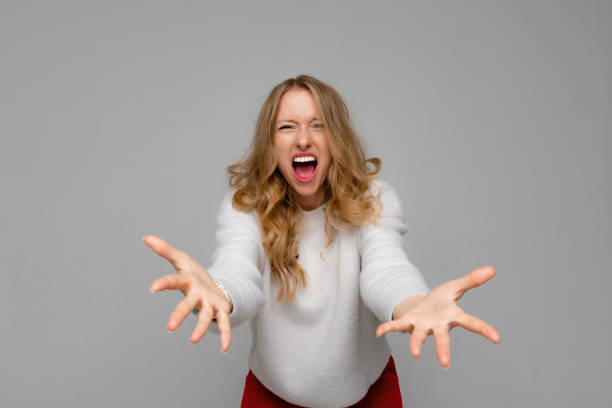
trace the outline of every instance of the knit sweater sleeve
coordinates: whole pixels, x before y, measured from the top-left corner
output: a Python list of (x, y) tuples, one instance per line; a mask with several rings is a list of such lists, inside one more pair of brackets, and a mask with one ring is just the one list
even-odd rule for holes
[(400, 202), (393, 188), (385, 181), (378, 178), (372, 182), (370, 192), (375, 195), (381, 191), (382, 216), (377, 225), (362, 226), (359, 230), (358, 243), (361, 258), (360, 291), (363, 300), (366, 305), (381, 321), (391, 320), (394, 307), (406, 297), (419, 294), (427, 294), (429, 289), (420, 272), (409, 260), (403, 248), (403, 236), (408, 229), (405, 223)]
[[(211, 265), (206, 269), (213, 279), (221, 283), (226, 289), (233, 302), (233, 310), (229, 315), (231, 327), (235, 328), (255, 315), (264, 302), (264, 297), (261, 289), (262, 273), (264, 266), (265, 254), (261, 241), (261, 237), (258, 220), (254, 212), (243, 212), (234, 208), (232, 204), (233, 191), (230, 191), (223, 197), (217, 218), (218, 227), (216, 233), (217, 246), (211, 258)], [(218, 334), (219, 330), (216, 324), (211, 324), (208, 329)]]

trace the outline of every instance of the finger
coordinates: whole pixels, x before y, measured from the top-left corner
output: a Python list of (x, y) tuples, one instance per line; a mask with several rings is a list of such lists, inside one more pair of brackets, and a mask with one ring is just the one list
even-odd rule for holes
[(143, 238), (143, 242), (148, 245), (151, 249), (159, 255), (166, 259), (174, 266), (177, 271), (184, 268), (181, 267), (186, 263), (189, 256), (185, 253), (176, 249), (170, 245), (164, 240), (154, 235), (145, 235)]
[(202, 307), (198, 315), (198, 322), (191, 336), (190, 341), (192, 343), (197, 343), (203, 338), (206, 333), (213, 318), (214, 314), (214, 310), (211, 305), (206, 303)]
[(500, 343), (500, 337), (497, 331), (491, 326), (486, 323), (480, 319), (465, 313), (456, 318), (456, 324), (457, 324), (467, 330), (475, 333), (480, 334), (489, 340), (496, 343)]
[(218, 327), (221, 337), (221, 352), (226, 353), (230, 347), (231, 341), (231, 327), (229, 318), (228, 314), (221, 310), (217, 310), (217, 323)]
[(468, 290), (481, 285), (493, 277), (496, 273), (496, 269), (492, 266), (486, 266), (475, 270), (461, 278), (454, 281), (455, 284), (460, 293), (459, 296), (460, 297)]
[(183, 276), (174, 274), (164, 276), (156, 280), (151, 284), (150, 289), (151, 292), (156, 292), (162, 290), (171, 290), (175, 289), (185, 291), (189, 288), (190, 282)]
[(443, 329), (439, 329), (433, 331), (438, 358), (440, 363), (443, 368), (448, 368), (450, 361), (450, 338), (447, 330)]
[(414, 326), (412, 321), (406, 316), (405, 316), (400, 319), (388, 321), (379, 325), (376, 331), (376, 337), (379, 337), (389, 332), (407, 332), (405, 331), (411, 332)]
[(421, 353), (422, 345), (425, 342), (428, 335), (428, 330), (419, 327), (415, 327), (415, 328), (411, 336), (410, 345), (410, 351), (414, 358), (419, 358)]
[(198, 298), (193, 296), (190, 296), (183, 299), (177, 306), (174, 311), (170, 316), (167, 329), (170, 331), (176, 330), (184, 320), (193, 310), (197, 306)]

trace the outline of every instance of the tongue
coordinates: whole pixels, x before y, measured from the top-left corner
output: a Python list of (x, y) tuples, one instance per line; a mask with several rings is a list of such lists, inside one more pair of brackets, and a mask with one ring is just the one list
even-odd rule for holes
[(305, 179), (309, 178), (313, 175), (316, 166), (313, 164), (310, 164), (306, 165), (297, 165), (295, 169), (296, 174), (300, 177)]

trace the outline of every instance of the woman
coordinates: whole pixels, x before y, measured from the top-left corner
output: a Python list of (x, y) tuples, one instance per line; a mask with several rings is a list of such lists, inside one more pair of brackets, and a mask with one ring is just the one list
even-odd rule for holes
[(406, 230), (399, 201), (392, 187), (378, 176), (381, 161), (377, 158), (366, 159), (342, 98), (332, 87), (308, 75), (284, 80), (270, 92), (260, 111), (250, 152), (244, 160), (228, 167), (232, 191), (224, 196), (218, 217), (217, 246), (210, 268), (205, 269), (188, 255), (173, 248), (160, 238), (148, 234), (142, 239), (157, 253), (170, 261), (178, 273), (159, 278), (151, 285), (151, 291), (179, 289), (185, 296), (169, 319), (168, 330), (175, 330), (190, 313), (199, 311), (197, 324), (189, 341), (196, 344), (209, 329), (221, 335), (221, 351), (226, 352), (230, 345), (230, 329), (250, 319), (253, 336), (242, 406), (311, 406), (320, 407), (373, 406), (400, 407), (402, 403), (397, 375), (387, 340), (382, 335), (391, 331), (411, 333), (410, 350), (415, 359), (419, 357), (422, 344), (431, 333), (434, 337), (439, 361), (445, 369), (450, 363), (449, 329), (458, 325), (498, 343), (500, 337), (494, 328), (461, 310), (456, 302), (466, 291), (487, 281), (496, 274), (494, 267), (484, 267), (429, 291), (420, 273), (409, 261), (402, 247), (402, 236)]

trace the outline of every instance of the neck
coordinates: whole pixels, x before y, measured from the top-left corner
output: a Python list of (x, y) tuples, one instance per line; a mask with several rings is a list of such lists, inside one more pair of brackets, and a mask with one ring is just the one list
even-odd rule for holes
[(300, 208), (305, 211), (309, 211), (313, 210), (317, 208), (325, 202), (326, 196), (326, 191), (323, 186), (312, 196), (302, 196), (294, 195), (294, 199)]

